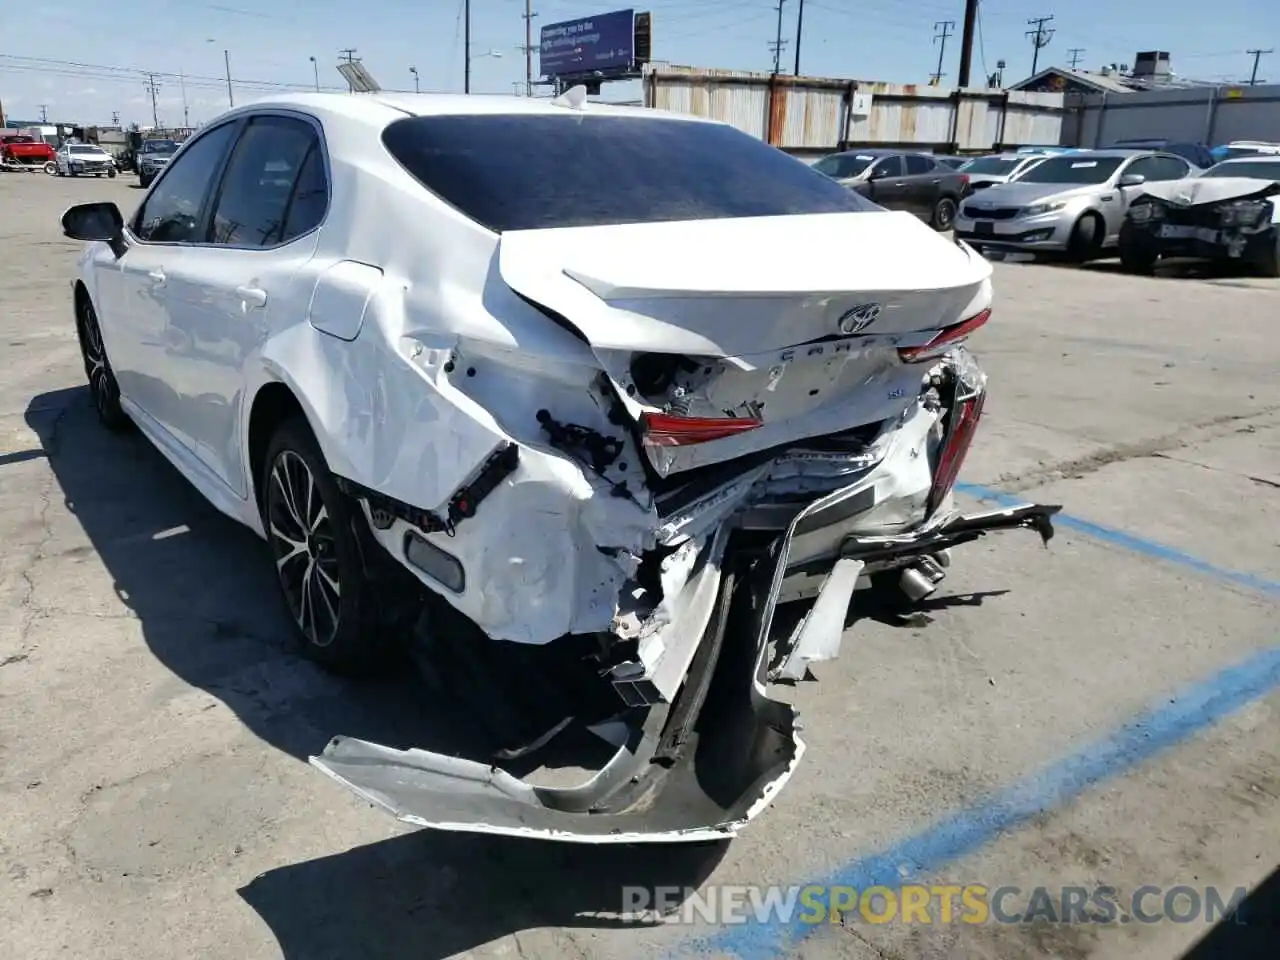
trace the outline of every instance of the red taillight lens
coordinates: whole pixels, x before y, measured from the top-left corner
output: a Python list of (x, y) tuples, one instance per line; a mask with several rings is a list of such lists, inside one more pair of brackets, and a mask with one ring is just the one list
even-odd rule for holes
[(991, 309), (987, 308), (972, 317), (941, 330), (926, 344), (912, 347), (903, 347), (898, 349), (899, 358), (905, 363), (912, 363), (937, 357), (948, 348), (964, 339), (987, 322), (991, 314)]
[(760, 427), (763, 421), (752, 418), (694, 418), (663, 414), (644, 413), (641, 417), (641, 425), (644, 442), (649, 445), (666, 447), (685, 446), (721, 439)]
[(960, 402), (951, 410), (947, 431), (944, 437), (928, 499), (927, 516), (931, 516), (952, 489), (971, 444), (982, 413), (986, 394), (982, 392), (971, 398)]
[(968, 186), (970, 180), (969, 175), (963, 174), (959, 174), (957, 178), (959, 182), (962, 187)]

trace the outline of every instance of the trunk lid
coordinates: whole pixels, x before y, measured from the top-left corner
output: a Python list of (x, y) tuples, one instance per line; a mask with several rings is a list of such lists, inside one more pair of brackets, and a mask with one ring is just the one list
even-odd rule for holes
[[(664, 475), (893, 417), (918, 395), (923, 369), (900, 361), (896, 348), (926, 343), (942, 331), (989, 306), (991, 264), (966, 246), (946, 240), (907, 212), (866, 212), (561, 228), (503, 233), (499, 246), (499, 271), (505, 284), (530, 301), (561, 316), (591, 344), (633, 420), (657, 412), (697, 418), (740, 418), (759, 422), (747, 431), (683, 442), (664, 438), (661, 451), (648, 450), (651, 464)], [(672, 367), (666, 379), (647, 376), (636, 364), (657, 358)]]

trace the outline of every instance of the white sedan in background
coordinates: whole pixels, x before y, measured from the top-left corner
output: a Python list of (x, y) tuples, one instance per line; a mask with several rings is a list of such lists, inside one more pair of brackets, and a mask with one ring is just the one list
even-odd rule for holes
[(113, 157), (100, 147), (94, 144), (72, 143), (65, 143), (55, 152), (56, 175), (61, 176), (72, 176), (91, 175), (100, 177), (105, 175), (110, 178), (117, 176), (117, 169)]
[[(72, 296), (87, 377), (102, 421), (115, 430), (134, 424), (212, 504), (270, 542), (282, 595), (307, 653), (331, 668), (367, 669), (400, 641), (492, 730), (498, 760), (533, 753), (570, 726), (589, 730), (611, 746), (613, 759), (577, 788), (537, 788), (485, 762), (336, 737), (313, 764), (413, 825), (594, 842), (704, 840), (730, 836), (760, 811), (789, 778), (803, 751), (791, 706), (765, 692), (769, 679), (803, 679), (810, 664), (836, 655), (852, 595), (877, 575), (916, 600), (937, 588), (952, 547), (998, 529), (1031, 528), (1048, 538), (1055, 507), (1033, 505), (961, 517), (950, 494), (982, 411), (986, 379), (962, 343), (991, 316), (991, 265), (966, 246), (942, 238), (912, 215), (887, 211), (732, 126), (658, 111), (589, 104), (581, 87), (551, 102), (509, 97), (308, 94), (231, 109), (185, 142), (127, 221), (113, 203), (81, 204), (63, 215), (64, 233), (87, 242)], [(801, 612), (793, 632), (772, 630), (781, 603)]]

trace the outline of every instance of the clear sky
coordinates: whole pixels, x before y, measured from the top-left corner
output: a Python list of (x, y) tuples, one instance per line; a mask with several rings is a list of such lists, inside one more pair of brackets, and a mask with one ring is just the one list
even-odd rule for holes
[[(336, 69), (340, 48), (351, 47), (384, 89), (414, 89), (409, 67), (417, 66), (422, 91), (461, 91), (463, 77), (462, 0), (316, 0), (302, 5), (273, 0), (186, 1), (142, 5), (100, 0), (6, 0), (0, 13), (0, 103), (16, 119), (38, 118), (43, 104), (51, 121), (106, 123), (117, 111), (122, 121), (151, 122), (145, 72), (156, 72), (161, 123), (182, 123), (184, 89), (191, 123), (207, 120), (227, 106), (223, 51), (228, 51), (237, 104), (278, 89), (311, 89), (315, 83), (310, 57), (316, 57), (321, 87), (346, 89)], [(1175, 72), (1206, 79), (1247, 80), (1253, 62), (1246, 49), (1275, 47), (1277, 52), (1263, 57), (1258, 79), (1280, 80), (1280, 0), (1073, 0), (1060, 6), (1040, 0), (983, 0), (972, 75), (976, 84), (1004, 58), (1007, 82), (1029, 75), (1033, 56), (1027, 18), (1053, 15), (1054, 34), (1040, 54), (1040, 66), (1067, 63), (1072, 48), (1082, 48), (1080, 67), (1094, 69), (1105, 63), (1131, 63), (1137, 50), (1169, 50)], [(945, 86), (957, 73), (964, 0), (805, 0), (801, 72), (812, 75), (923, 83), (936, 68), (935, 22), (954, 20), (943, 66)], [(768, 71), (778, 15), (774, 0), (654, 0), (634, 7), (653, 13), (655, 59), (681, 64)], [(524, 0), (472, 0), (472, 92), (509, 93), (524, 77)], [(535, 0), (534, 46), (540, 25), (619, 8), (589, 0)], [(798, 0), (783, 0), (784, 68), (793, 68)], [(609, 100), (638, 96), (633, 83), (605, 86)]]

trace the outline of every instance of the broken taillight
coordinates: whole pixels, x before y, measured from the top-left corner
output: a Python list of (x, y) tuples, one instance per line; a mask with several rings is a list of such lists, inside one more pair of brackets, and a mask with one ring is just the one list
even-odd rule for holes
[(909, 347), (898, 347), (898, 356), (903, 363), (912, 363), (936, 358), (986, 323), (991, 316), (991, 309), (987, 308), (972, 317), (942, 329), (925, 344)]
[(971, 444), (983, 409), (986, 394), (984, 390), (965, 400), (957, 401), (950, 412), (929, 495), (926, 516), (931, 516), (952, 489)]
[(714, 418), (686, 417), (668, 414), (645, 413), (641, 415), (640, 421), (644, 444), (666, 447), (686, 446), (726, 438), (757, 428), (762, 425), (762, 421), (754, 418)]

